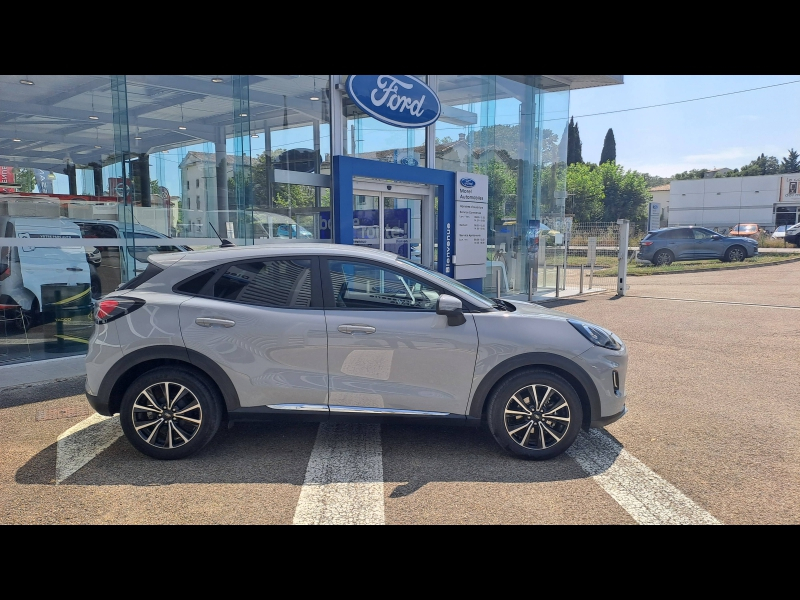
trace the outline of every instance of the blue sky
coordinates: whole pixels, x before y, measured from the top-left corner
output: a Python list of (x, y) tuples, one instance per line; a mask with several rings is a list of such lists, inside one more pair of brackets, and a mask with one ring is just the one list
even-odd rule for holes
[(701, 97), (798, 80), (800, 75), (774, 76), (677, 76), (625, 75), (623, 85), (573, 91), (570, 98), (570, 113), (579, 125), (583, 160), (598, 163), (607, 129), (613, 128), (617, 150), (617, 162), (626, 168), (666, 177), (695, 168), (739, 168), (763, 152), (781, 159), (792, 146), (800, 152), (800, 83), (663, 107), (595, 116), (584, 115)]

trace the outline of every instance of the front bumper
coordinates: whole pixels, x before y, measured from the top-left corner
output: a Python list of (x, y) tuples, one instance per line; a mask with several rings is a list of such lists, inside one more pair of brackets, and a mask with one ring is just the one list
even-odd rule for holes
[(590, 427), (593, 428), (602, 428), (610, 424), (615, 422), (627, 414), (627, 408), (625, 405), (622, 410), (616, 414), (600, 418), (591, 422)]

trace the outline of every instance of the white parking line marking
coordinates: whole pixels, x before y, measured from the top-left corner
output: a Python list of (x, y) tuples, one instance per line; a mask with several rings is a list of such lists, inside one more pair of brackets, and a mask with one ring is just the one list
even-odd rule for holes
[(99, 414), (94, 414), (70, 428), (57, 437), (56, 474), (56, 486), (84, 466), (96, 456), (108, 447), (122, 435), (119, 417), (106, 417)]
[(722, 524), (718, 520), (625, 450), (621, 445), (598, 430), (593, 429), (586, 433), (581, 431), (573, 446), (566, 451), (608, 494), (640, 524)]
[(293, 520), (293, 524), (358, 524), (381, 525), (385, 523), (382, 453), (380, 424), (358, 424), (322, 423), (319, 427), (317, 438), (309, 460), (306, 474)]

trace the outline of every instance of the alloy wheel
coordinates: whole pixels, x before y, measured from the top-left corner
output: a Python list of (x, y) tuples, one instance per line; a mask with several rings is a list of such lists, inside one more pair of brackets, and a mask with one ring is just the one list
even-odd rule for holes
[(732, 248), (729, 252), (729, 257), (730, 261), (734, 262), (738, 262), (744, 260), (744, 251), (739, 248)]
[(133, 404), (131, 416), (135, 431), (142, 440), (153, 447), (168, 449), (181, 447), (194, 438), (201, 426), (203, 416), (199, 401), (192, 391), (180, 384), (172, 382), (159, 382), (148, 387), (140, 393)]
[(555, 388), (540, 383), (523, 387), (510, 397), (504, 409), (505, 430), (514, 442), (526, 449), (543, 450), (551, 447), (561, 440), (569, 428), (571, 416), (569, 406), (562, 394)]

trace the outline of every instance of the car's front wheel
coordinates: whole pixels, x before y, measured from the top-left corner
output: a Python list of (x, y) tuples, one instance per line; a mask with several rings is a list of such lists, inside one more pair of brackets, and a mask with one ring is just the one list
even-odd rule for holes
[(120, 409), (120, 420), (123, 431), (133, 446), (143, 453), (154, 458), (166, 460), (183, 458), (199, 450), (211, 440), (218, 430), (222, 417), (222, 402), (213, 388), (204, 378), (189, 370), (178, 367), (162, 367), (147, 372), (138, 377), (128, 388), (123, 398)]
[(550, 459), (560, 454), (572, 445), (579, 432), (583, 417), (582, 407), (577, 393), (572, 385), (558, 374), (542, 369), (529, 369), (513, 375), (501, 383), (490, 396), (487, 411), (489, 429), (499, 445), (511, 453), (527, 459), (540, 460)]
[(744, 248), (740, 246), (736, 245), (731, 247), (725, 252), (724, 259), (725, 262), (740, 262), (745, 260), (746, 256), (746, 252)]

